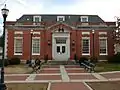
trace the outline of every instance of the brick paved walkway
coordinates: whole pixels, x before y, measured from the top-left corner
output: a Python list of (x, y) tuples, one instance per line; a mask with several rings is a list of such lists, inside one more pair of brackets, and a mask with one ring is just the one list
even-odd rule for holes
[(33, 74), (6, 74), (5, 77), (5, 81), (6, 83), (15, 82), (27, 82), (25, 83), (30, 82), (47, 82), (49, 83), (48, 88), (47, 90), (57, 90), (61, 89), (66, 90), (92, 90), (87, 83), (84, 82), (97, 82), (115, 80), (113, 81), (118, 80), (120, 80), (120, 72), (114, 72), (98, 73), (90, 73), (86, 72), (82, 67), (81, 69), (79, 65), (52, 65), (54, 66), (46, 65), (48, 66), (43, 66), (41, 70), (36, 74), (35, 73)]

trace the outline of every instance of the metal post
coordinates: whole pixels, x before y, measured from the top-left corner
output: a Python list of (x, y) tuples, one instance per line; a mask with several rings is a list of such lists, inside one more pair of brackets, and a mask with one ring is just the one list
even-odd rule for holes
[(94, 32), (93, 35), (93, 59), (94, 57), (94, 47), (95, 49), (94, 44)]
[(94, 57), (94, 47), (95, 49), (94, 44), (94, 35), (95, 31), (93, 30), (92, 30), (93, 42), (93, 47), (92, 51), (93, 49), (92, 54), (93, 59)]
[(32, 39), (33, 35), (31, 31), (30, 36), (30, 62), (32, 59)]
[(0, 90), (5, 90), (6, 88), (6, 86), (4, 82), (4, 59), (5, 47), (4, 49), (5, 43), (5, 33), (6, 19), (7, 15), (4, 15), (3, 18), (4, 18), (3, 25), (4, 23), (3, 28), (3, 33), (2, 46), (2, 61), (1, 65), (2, 63), (1, 68), (1, 83), (0, 88), (1, 86)]

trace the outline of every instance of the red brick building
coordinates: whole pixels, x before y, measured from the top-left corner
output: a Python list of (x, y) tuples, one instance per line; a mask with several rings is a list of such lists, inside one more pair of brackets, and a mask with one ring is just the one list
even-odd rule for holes
[(94, 55), (100, 59), (106, 59), (107, 56), (110, 56), (114, 54), (114, 44), (112, 36), (112, 32), (115, 28), (115, 22), (106, 22), (103, 20), (97, 15), (56, 15), (58, 14), (50, 15), (42, 15), (44, 14), (38, 15), (39, 14), (35, 15), (24, 15), (15, 21), (7, 21), (7, 26), (6, 33), (5, 38), (6, 36), (5, 51), (5, 57), (12, 58), (10, 57), (16, 56), (20, 57), (23, 60), (27, 60), (31, 58), (29, 57), (35, 58), (39, 58), (44, 59), (46, 55), (48, 55), (48, 59), (51, 60), (62, 60), (74, 59), (74, 57), (75, 53), (78, 59), (82, 56), (89, 56), (89, 57)]

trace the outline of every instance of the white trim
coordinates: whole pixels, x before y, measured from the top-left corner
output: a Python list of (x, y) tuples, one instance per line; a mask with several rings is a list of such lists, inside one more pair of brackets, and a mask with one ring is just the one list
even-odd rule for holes
[(59, 18), (63, 18), (63, 21), (65, 21), (65, 16), (57, 16), (57, 21), (59, 21)]
[(82, 39), (90, 39), (90, 37), (82, 37)]
[(86, 54), (84, 53), (81, 54), (84, 55), (90, 55), (90, 53)]
[(33, 53), (32, 51), (32, 55), (40, 55), (40, 53)]
[(39, 22), (41, 22), (41, 16), (33, 16), (33, 21), (36, 22), (35, 19), (35, 18), (39, 18)]
[(87, 21), (84, 21), (87, 22), (88, 22), (88, 16), (80, 16), (80, 19), (82, 23), (83, 21), (84, 23), (83, 18), (86, 18)]
[[(40, 55), (41, 45), (40, 46), (41, 42), (40, 37), (32, 37), (32, 55)], [(39, 53), (33, 53), (33, 40), (35, 39), (39, 39)]]
[(21, 31), (15, 31), (14, 34), (23, 34), (23, 32)]
[(14, 39), (23, 39), (23, 37), (14, 37)]
[(99, 35), (103, 34), (107, 35), (107, 32), (99, 32)]
[[(82, 43), (83, 44), (83, 38), (84, 39), (88, 39), (89, 41), (89, 53), (83, 53), (81, 54), (84, 55), (90, 55), (90, 37), (82, 37), (81, 43), (82, 41), (81, 45)], [(83, 50), (83, 45), (82, 45), (82, 48)], [(81, 49), (82, 53), (83, 52), (82, 50)]]
[(39, 34), (40, 36), (40, 32), (33, 32), (33, 34)]
[(14, 51), (14, 55), (22, 55), (22, 53), (15, 53)]
[(101, 54), (103, 53), (99, 54), (100, 55), (109, 55), (107, 53), (105, 54)]
[(99, 39), (107, 39), (107, 37), (99, 37)]
[(99, 45), (100, 43), (100, 39), (105, 39), (106, 41), (106, 53), (100, 53), (100, 45), (99, 48), (99, 55), (108, 55), (108, 42), (107, 44), (108, 40), (107, 42), (107, 37), (103, 37), (99, 38)]
[(88, 34), (89, 36), (90, 32), (82, 32), (82, 35), (87, 34)]
[[(14, 55), (22, 55), (23, 53), (23, 37), (14, 37)], [(15, 53), (15, 49), (16, 45), (15, 47), (16, 44), (15, 39), (22, 39), (22, 53)]]
[[(63, 33), (54, 32), (53, 34), (52, 32), (52, 55), (53, 59), (58, 60), (64, 61), (62, 60), (67, 61), (70, 57), (70, 33), (69, 32)], [(60, 54), (59, 56), (57, 52), (56, 54), (56, 47), (60, 44), (56, 44), (56, 42), (55, 38), (66, 38), (66, 44), (64, 44), (66, 47), (66, 53), (64, 53), (64, 54), (60, 56)]]
[(32, 37), (32, 39), (40, 39), (40, 37)]

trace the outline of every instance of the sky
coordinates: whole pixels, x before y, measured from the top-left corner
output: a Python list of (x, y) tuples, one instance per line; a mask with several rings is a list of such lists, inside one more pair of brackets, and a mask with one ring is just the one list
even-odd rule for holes
[[(24, 14), (75, 14), (94, 15), (98, 15), (105, 21), (114, 21), (116, 20), (115, 16), (120, 17), (120, 0), (0, 0), (0, 9), (2, 9), (3, 8), (5, 3), (6, 3), (8, 10), (9, 8), (9, 13), (7, 19), (9, 21), (14, 21), (19, 18)], [(3, 20), (2, 14), (0, 14), (0, 33), (2, 32)]]

